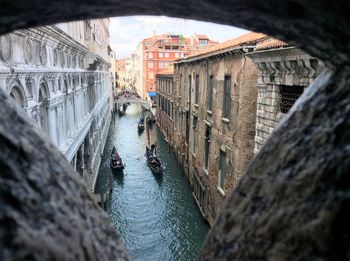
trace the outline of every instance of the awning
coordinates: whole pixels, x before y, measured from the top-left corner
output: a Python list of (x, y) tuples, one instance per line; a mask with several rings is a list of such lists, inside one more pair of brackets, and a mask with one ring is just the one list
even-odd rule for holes
[(148, 96), (151, 97), (156, 97), (157, 93), (155, 92), (148, 92)]

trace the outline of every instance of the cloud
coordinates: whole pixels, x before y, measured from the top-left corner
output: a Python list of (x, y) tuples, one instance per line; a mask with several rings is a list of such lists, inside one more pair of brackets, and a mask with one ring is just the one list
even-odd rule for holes
[(174, 18), (172, 18), (164, 16), (158, 16), (160, 17), (154, 16), (137, 16), (139, 17), (135, 17), (135, 20), (139, 22), (143, 23), (147, 25), (154, 25), (159, 24), (172, 23), (174, 22)]
[(135, 51), (138, 44), (145, 38), (149, 37), (154, 33), (160, 34), (165, 33), (183, 34), (187, 36), (193, 35), (194, 33), (205, 34), (210, 38), (221, 42), (243, 34), (247, 31), (238, 28), (216, 24), (191, 20), (187, 20), (179, 18), (174, 18), (163, 16), (130, 16), (128, 17), (123, 17), (111, 18), (109, 27), (110, 33), (110, 43), (112, 48), (116, 53), (118, 58), (124, 57)]

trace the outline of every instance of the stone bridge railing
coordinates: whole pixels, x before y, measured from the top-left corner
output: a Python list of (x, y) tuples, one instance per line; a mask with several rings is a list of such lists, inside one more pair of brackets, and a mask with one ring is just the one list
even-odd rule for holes
[(132, 104), (137, 104), (141, 106), (147, 110), (151, 109), (149, 108), (151, 107), (149, 102), (139, 98), (124, 98), (126, 99), (121, 99), (115, 100), (115, 108), (117, 108), (122, 105), (125, 104), (129, 103)]

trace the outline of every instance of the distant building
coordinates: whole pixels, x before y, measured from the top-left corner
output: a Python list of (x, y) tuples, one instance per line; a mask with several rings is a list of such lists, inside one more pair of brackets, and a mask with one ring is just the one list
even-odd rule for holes
[(205, 35), (196, 35), (193, 37), (185, 37), (181, 35), (165, 34), (161, 35), (157, 35), (144, 39), (141, 43), (139, 52), (142, 51), (142, 83), (144, 90), (141, 96), (145, 99), (155, 99), (157, 89), (156, 84), (156, 75), (165, 71), (171, 70), (175, 60), (181, 59), (194, 52), (208, 47), (218, 43), (212, 40), (211, 40)]
[(99, 166), (109, 127), (111, 107), (111, 97), (112, 83), (109, 70), (110, 64), (110, 55), (108, 25), (110, 19), (98, 19), (66, 23), (21, 30), (5, 35), (0, 36), (0, 85), (28, 115), (42, 130), (64, 155), (71, 164), (87, 181), (88, 185), (92, 189)]
[(169, 70), (163, 72), (156, 75), (157, 85), (157, 99), (156, 99), (158, 107), (156, 111), (156, 115), (157, 123), (160, 129), (163, 133), (167, 140), (166, 140), (171, 147), (174, 142), (173, 137), (174, 139), (174, 91), (173, 70)]
[(111, 65), (110, 70), (110, 75), (112, 83), (112, 90), (115, 91), (117, 87), (117, 63), (116, 56), (115, 52), (111, 50), (110, 53), (110, 61)]
[(125, 89), (127, 85), (126, 82), (126, 59), (124, 58), (122, 59), (118, 59), (117, 62), (117, 89)]

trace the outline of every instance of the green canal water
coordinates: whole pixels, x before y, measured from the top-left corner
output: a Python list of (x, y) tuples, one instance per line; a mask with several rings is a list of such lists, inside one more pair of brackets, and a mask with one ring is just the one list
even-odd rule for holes
[(180, 167), (177, 163), (174, 155), (165, 142), (163, 137), (155, 125), (150, 132), (150, 139), (153, 144), (156, 140), (158, 154), (165, 167), (164, 175), (160, 176), (152, 174), (146, 163), (145, 152), (145, 146), (148, 141), (146, 131), (139, 136), (137, 129), (137, 123), (141, 115), (137, 106), (130, 105), (126, 115), (121, 117), (115, 115), (111, 123), (97, 182), (96, 192), (108, 191), (111, 172), (109, 165), (110, 153), (115, 145), (126, 166), (122, 174), (112, 173), (112, 190), (107, 199), (106, 210), (115, 228), (119, 231), (130, 254), (134, 260), (194, 260), (198, 254), (209, 228), (206, 222), (202, 219), (201, 215), (193, 198), (191, 189)]

